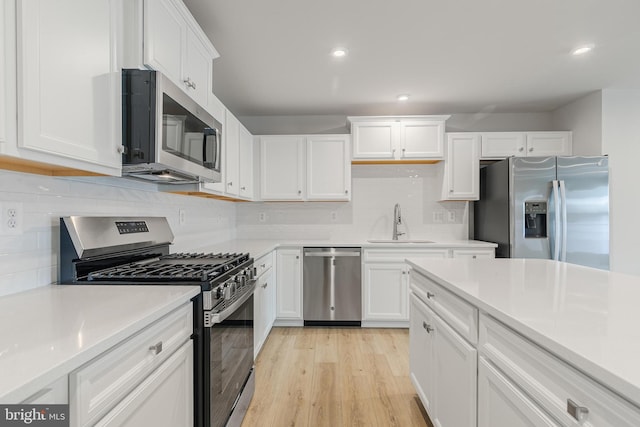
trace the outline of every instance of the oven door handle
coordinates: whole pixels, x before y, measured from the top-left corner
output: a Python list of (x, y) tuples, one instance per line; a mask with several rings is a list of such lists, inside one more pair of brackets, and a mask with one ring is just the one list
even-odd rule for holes
[(218, 313), (211, 313), (211, 311), (205, 311), (204, 322), (206, 327), (210, 327), (216, 324), (222, 323), (223, 321), (233, 313), (253, 295), (255, 290), (257, 279), (250, 279), (251, 286), (250, 290), (243, 294), (240, 298), (235, 301), (228, 307), (222, 311)]

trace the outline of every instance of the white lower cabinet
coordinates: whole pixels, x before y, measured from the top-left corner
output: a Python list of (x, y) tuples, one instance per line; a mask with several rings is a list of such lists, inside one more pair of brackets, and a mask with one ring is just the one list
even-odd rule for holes
[(410, 331), (410, 364), (411, 378), (418, 391), (419, 396), (435, 427), (475, 427), (477, 422), (476, 414), (477, 396), (477, 350), (413, 293), (411, 299), (412, 315)]
[(480, 356), (478, 368), (478, 427), (494, 427), (498, 426), (521, 427), (537, 427), (542, 426), (555, 427), (560, 425), (552, 419), (533, 401), (508, 379), (487, 361)]
[(71, 426), (93, 426), (100, 420), (100, 425), (148, 425), (172, 427), (180, 425), (191, 425), (193, 421), (193, 368), (191, 335), (193, 331), (193, 316), (192, 303), (187, 303), (128, 339), (69, 374), (69, 397)]
[(102, 419), (95, 426), (105, 427), (110, 426), (116, 427), (161, 426), (172, 427), (193, 425), (193, 341), (188, 341), (151, 374)]
[(409, 319), (409, 268), (403, 260), (410, 258), (447, 258), (449, 254), (449, 249), (377, 249), (365, 249), (364, 254), (363, 281), (363, 326), (382, 327), (407, 327)]
[(470, 258), (474, 259), (485, 258), (495, 258), (495, 249), (452, 249), (452, 258)]
[(273, 253), (270, 253), (255, 261), (256, 275), (256, 286), (254, 296), (254, 359), (258, 355), (273, 325), (276, 314), (276, 290), (275, 277), (273, 266)]
[(27, 398), (20, 403), (24, 404), (65, 404), (69, 403), (68, 392), (68, 375), (65, 375)]
[(302, 325), (303, 318), (302, 311), (302, 269), (301, 248), (295, 249), (278, 249), (276, 256), (277, 283), (276, 288), (277, 299), (276, 304), (276, 317), (280, 324)]
[(366, 264), (364, 268), (364, 301), (363, 320), (388, 321), (386, 320), (403, 321), (408, 321), (408, 267), (403, 263), (383, 263), (381, 264)]

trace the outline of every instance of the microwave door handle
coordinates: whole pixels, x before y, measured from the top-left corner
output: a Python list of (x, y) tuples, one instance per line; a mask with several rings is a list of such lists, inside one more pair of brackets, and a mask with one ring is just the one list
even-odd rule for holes
[[(208, 136), (212, 135), (216, 135), (216, 131), (213, 129), (205, 129), (204, 133), (203, 134), (202, 155), (203, 166), (205, 166), (206, 168), (207, 162), (207, 148)], [(217, 157), (214, 149), (214, 157), (212, 160), (212, 164), (214, 164), (214, 166), (217, 159)]]

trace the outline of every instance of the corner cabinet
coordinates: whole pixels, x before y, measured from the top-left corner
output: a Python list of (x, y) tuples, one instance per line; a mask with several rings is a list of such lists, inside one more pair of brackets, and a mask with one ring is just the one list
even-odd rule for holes
[(445, 154), (443, 177), (442, 200), (465, 200), (470, 201), (479, 199), (479, 164), (480, 138), (478, 134), (470, 133), (446, 133)]
[(380, 161), (441, 160), (443, 156), (445, 121), (450, 116), (362, 116), (360, 117), (348, 117), (351, 127), (353, 143), (353, 161)]
[(261, 200), (294, 201), (349, 201), (351, 196), (351, 174), (348, 135), (287, 135), (283, 136), (259, 136), (260, 162), (260, 174)]
[(302, 304), (303, 300), (302, 289), (302, 264), (301, 249), (278, 249), (276, 252), (276, 323), (281, 326), (303, 326)]
[(483, 159), (499, 159), (514, 156), (518, 157), (529, 156), (559, 156), (572, 154), (572, 136), (571, 132), (488, 132), (480, 134), (481, 140), (481, 152), (480, 157)]
[[(92, 2), (31, 0), (3, 1), (3, 37), (2, 108), (4, 126), (0, 122), (0, 139), (1, 167), (17, 170), (53, 175), (75, 175), (92, 174), (121, 175), (121, 91), (119, 42), (122, 38), (121, 28), (123, 9), (122, 0), (97, 0)], [(71, 66), (65, 58), (84, 58)], [(13, 129), (16, 113), (18, 118), (15, 134)], [(17, 111), (9, 104), (17, 101)], [(15, 99), (12, 87), (17, 87)]]

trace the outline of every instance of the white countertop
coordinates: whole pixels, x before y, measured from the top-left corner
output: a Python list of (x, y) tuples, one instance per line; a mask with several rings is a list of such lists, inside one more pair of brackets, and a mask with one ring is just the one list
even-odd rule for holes
[(640, 277), (621, 274), (549, 260), (526, 259), (480, 259), (474, 260), (456, 259), (434, 260), (424, 259), (412, 259), (408, 262), (413, 268), (558, 356), (586, 374), (640, 406)]
[(277, 248), (292, 247), (309, 247), (313, 246), (334, 247), (361, 247), (365, 249), (378, 248), (404, 248), (486, 248), (490, 249), (498, 246), (494, 243), (472, 240), (465, 240), (445, 241), (429, 243), (412, 243), (404, 241), (384, 243), (371, 243), (367, 241), (346, 241), (324, 240), (283, 240), (237, 239), (201, 247), (194, 250), (194, 252), (232, 252), (243, 253), (248, 252), (255, 260)]
[(0, 298), (0, 403), (18, 403), (67, 373), (77, 368), (189, 300), (200, 292), (199, 286), (131, 286), (54, 285), (8, 296)]

